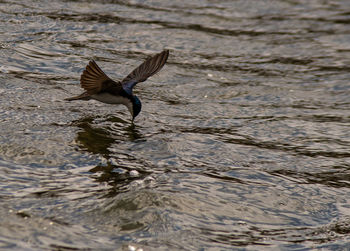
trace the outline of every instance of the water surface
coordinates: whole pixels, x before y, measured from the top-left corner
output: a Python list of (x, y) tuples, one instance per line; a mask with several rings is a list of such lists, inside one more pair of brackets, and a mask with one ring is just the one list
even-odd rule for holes
[[(0, 247), (5, 250), (129, 250), (133, 247), (145, 250), (349, 250), (350, 214), (349, 206), (350, 172), (350, 18), (348, 1), (297, 0), (293, 1), (137, 1), (5, 1), (0, 2), (0, 200)], [(111, 78), (120, 80), (145, 59), (165, 49), (171, 50), (168, 62), (158, 74), (134, 88), (144, 107), (132, 126), (127, 108), (90, 101), (65, 102), (65, 98), (81, 93), (78, 78), (88, 62), (92, 57)]]

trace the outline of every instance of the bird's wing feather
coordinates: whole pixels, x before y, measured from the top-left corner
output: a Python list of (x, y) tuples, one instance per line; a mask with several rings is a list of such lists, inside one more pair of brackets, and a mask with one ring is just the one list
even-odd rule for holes
[(169, 55), (169, 50), (165, 50), (160, 53), (159, 53), (152, 57), (146, 60), (140, 65), (135, 69), (126, 77), (121, 82), (124, 89), (124, 90), (130, 94), (132, 93), (132, 89), (137, 83), (145, 81), (149, 77), (155, 74), (156, 73), (163, 67), (167, 60)]
[(106, 89), (112, 85), (117, 84), (107, 76), (96, 63), (93, 59), (92, 59), (86, 67), (81, 76), (80, 81), (81, 87), (85, 89), (87, 93), (91, 95), (96, 94)]

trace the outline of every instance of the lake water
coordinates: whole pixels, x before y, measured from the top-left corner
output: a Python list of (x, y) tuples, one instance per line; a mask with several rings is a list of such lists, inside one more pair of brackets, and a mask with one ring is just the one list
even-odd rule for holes
[[(0, 247), (4, 250), (283, 250), (350, 250), (350, 1), (304, 0), (246, 0), (145, 1), (141, 0), (71, 1), (4, 1), (0, 2)], [(65, 98), (82, 93), (79, 83), (80, 75), (92, 57), (111, 78), (120, 80), (148, 57), (165, 49), (171, 50), (168, 62), (160, 72), (134, 88), (144, 107), (132, 126), (127, 108), (91, 101), (65, 102)]]

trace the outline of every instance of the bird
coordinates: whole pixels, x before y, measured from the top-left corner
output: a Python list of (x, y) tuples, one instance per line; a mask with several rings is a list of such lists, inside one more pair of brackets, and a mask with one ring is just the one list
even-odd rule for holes
[(133, 94), (133, 87), (138, 83), (146, 81), (151, 76), (160, 71), (167, 61), (169, 54), (169, 50), (163, 50), (163, 51), (147, 59), (122, 80), (120, 81), (115, 81), (108, 77), (101, 69), (94, 60), (90, 61), (81, 75), (80, 80), (80, 85), (86, 91), (79, 95), (65, 99), (66, 101), (83, 100), (95, 100), (109, 104), (122, 104), (127, 107), (132, 117), (132, 124), (136, 117), (141, 111), (142, 105), (140, 100), (137, 96)]

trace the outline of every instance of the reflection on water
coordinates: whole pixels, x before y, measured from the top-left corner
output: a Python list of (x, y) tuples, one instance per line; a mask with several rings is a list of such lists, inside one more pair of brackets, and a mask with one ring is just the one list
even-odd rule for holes
[(98, 117), (88, 116), (73, 122), (72, 125), (76, 126), (82, 129), (77, 132), (76, 142), (78, 143), (81, 148), (93, 154), (100, 154), (107, 158), (109, 158), (110, 153), (109, 148), (112, 144), (116, 144), (120, 141), (128, 140), (131, 141), (137, 140), (142, 138), (142, 134), (140, 134), (135, 124), (125, 125), (130, 122), (128, 122), (116, 117), (109, 117), (104, 121)]
[(76, 124), (79, 128), (83, 129), (77, 133), (76, 141), (80, 144), (83, 149), (85, 149), (93, 154), (97, 154), (108, 155), (109, 151), (108, 150), (109, 146), (115, 141), (112, 137), (109, 136), (109, 132), (108, 131), (101, 128), (93, 128), (91, 124), (93, 120), (93, 118), (89, 117), (79, 120), (80, 121), (73, 123)]
[[(348, 1), (172, 1), (55, 1), (47, 2), (26, 0), (21, 2), (6, 1), (0, 2), (0, 182), (0, 247), (4, 249), (47, 250), (130, 250), (129, 245), (149, 250), (229, 250), (233, 248), (255, 250), (288, 249), (348, 249), (349, 217), (350, 129), (349, 41)], [(120, 79), (144, 59), (163, 49), (170, 49), (170, 58), (163, 70), (146, 83), (139, 83), (134, 91), (143, 102), (143, 111), (131, 125), (126, 107), (103, 104), (94, 101), (70, 103), (63, 99), (80, 92), (79, 80), (82, 70), (91, 58), (95, 58), (110, 77)]]

